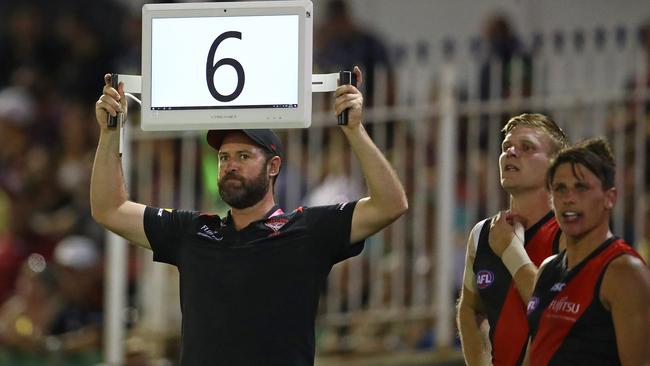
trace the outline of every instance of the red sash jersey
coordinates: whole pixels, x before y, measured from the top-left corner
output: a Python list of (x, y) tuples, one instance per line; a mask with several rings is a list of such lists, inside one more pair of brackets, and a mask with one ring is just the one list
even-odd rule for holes
[[(528, 325), (526, 315), (526, 307), (517, 290), (511, 275), (501, 260), (491, 249), (488, 241), (489, 233), (489, 219), (485, 219), (483, 224), (477, 246), (473, 268), (476, 278), (478, 291), (487, 313), (487, 317), (490, 327), (489, 335), (492, 347), (492, 362), (494, 366), (503, 365), (508, 366), (522, 364), (528, 339)], [(558, 252), (559, 240), (561, 232), (553, 213), (549, 212), (546, 216), (525, 231), (525, 249), (532, 262), (538, 267), (546, 258)]]
[(300, 208), (286, 215), (276, 206), (261, 220), (253, 222), (244, 229), (237, 231), (229, 214), (226, 218), (194, 212), (146, 207), (143, 226), (153, 250), (154, 260), (171, 264), (177, 267), (180, 275), (180, 300), (182, 316), (181, 366), (311, 366), (314, 362), (315, 344), (314, 323), (320, 295), (325, 286), (327, 276), (335, 263), (359, 254), (363, 248), (363, 242), (350, 244), (351, 219), (356, 202), (328, 206)]
[(631, 255), (641, 258), (623, 239), (610, 238), (572, 269), (568, 271), (565, 251), (547, 263), (540, 274), (528, 307), (528, 316), (531, 333), (531, 344), (529, 354), (531, 366), (544, 365), (620, 365), (616, 342), (616, 337), (611, 312), (605, 309), (599, 298), (600, 288), (605, 271), (610, 262), (621, 255)]

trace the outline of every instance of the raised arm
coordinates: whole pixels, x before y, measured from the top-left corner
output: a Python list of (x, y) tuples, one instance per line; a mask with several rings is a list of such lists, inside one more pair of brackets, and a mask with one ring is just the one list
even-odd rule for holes
[(641, 260), (630, 255), (622, 255), (611, 262), (605, 272), (601, 286), (600, 297), (601, 301), (611, 312), (615, 330), (619, 358), (622, 365), (650, 365), (650, 271)]
[[(363, 116), (363, 97), (357, 88), (351, 85), (343, 85), (338, 87), (336, 91), (335, 110), (337, 115), (348, 108), (348, 125), (342, 126), (342, 130), (359, 162), (368, 187), (369, 196), (358, 201), (353, 214), (350, 241), (354, 243), (364, 239), (384, 228), (406, 212), (408, 204), (405, 192), (396, 173), (384, 156), (370, 138), (362, 124)], [(360, 69), (355, 66), (354, 70), (359, 86), (362, 82), (362, 75)]]
[(122, 82), (116, 90), (110, 86), (110, 75), (106, 75), (103, 93), (97, 102), (95, 108), (97, 121), (100, 127), (100, 136), (93, 167), (90, 190), (90, 199), (92, 215), (95, 220), (103, 226), (128, 240), (145, 248), (152, 249), (144, 232), (143, 219), (145, 206), (128, 200), (128, 195), (125, 188), (121, 160), (119, 153), (119, 129), (108, 129), (107, 125), (108, 115), (114, 116), (120, 111), (127, 112), (127, 105)]
[[(536, 276), (538, 269), (530, 259), (524, 247), (524, 231), (520, 223), (517, 223), (506, 211), (502, 211), (493, 219), (490, 227), (489, 242), (491, 248), (497, 256), (499, 256), (504, 264), (508, 269), (513, 279), (519, 294), (524, 303), (528, 303), (533, 291)], [(521, 226), (518, 234), (516, 232), (515, 225)]]
[(476, 225), (470, 234), (468, 239), (462, 290), (457, 306), (457, 323), (462, 350), (466, 365), (489, 365), (491, 362), (491, 352), (488, 335), (481, 327), (485, 321), (485, 317), (482, 303), (478, 294), (474, 272), (472, 268), (476, 253), (476, 239), (480, 231), (481, 225)]

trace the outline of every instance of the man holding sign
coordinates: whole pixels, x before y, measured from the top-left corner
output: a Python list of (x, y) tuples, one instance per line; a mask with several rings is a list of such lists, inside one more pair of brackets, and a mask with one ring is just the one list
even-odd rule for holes
[[(226, 217), (186, 211), (161, 209), (129, 201), (125, 188), (118, 149), (119, 132), (107, 128), (107, 116), (126, 111), (127, 106), (122, 83), (116, 89), (111, 87), (108, 75), (103, 93), (96, 104), (96, 115), (101, 131), (91, 181), (91, 204), (93, 217), (106, 228), (143, 247), (154, 251), (154, 260), (176, 265), (180, 273), (181, 307), (183, 313), (181, 365), (313, 365), (315, 352), (314, 323), (321, 289), (333, 264), (360, 253), (365, 239), (390, 224), (407, 210), (408, 204), (404, 190), (395, 172), (365, 131), (363, 124), (363, 96), (354, 85), (340, 85), (335, 92), (335, 110), (337, 115), (347, 109), (349, 123), (341, 128), (359, 161), (368, 186), (369, 196), (356, 202), (346, 202), (330, 206), (302, 208), (286, 213), (276, 205), (273, 193), (274, 183), (283, 163), (282, 147), (276, 135), (271, 130), (213, 130), (208, 133), (208, 143), (218, 151), (220, 163), (219, 178), (220, 196), (232, 207)], [(362, 81), (361, 71), (356, 66), (354, 72), (360, 85)]]

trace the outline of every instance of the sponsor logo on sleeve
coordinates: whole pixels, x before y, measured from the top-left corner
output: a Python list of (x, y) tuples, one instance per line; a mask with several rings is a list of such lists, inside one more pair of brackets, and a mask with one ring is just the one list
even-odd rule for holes
[(158, 211), (157, 216), (163, 217), (162, 216), (163, 212), (166, 211), (170, 213), (172, 212), (172, 210), (167, 208), (160, 208)]
[(210, 229), (207, 225), (202, 225), (197, 233), (197, 235), (216, 241), (220, 241), (223, 239), (223, 235), (221, 235), (218, 231)]
[(486, 270), (481, 270), (476, 274), (476, 278), (477, 286), (480, 289), (485, 289), (491, 286), (494, 282), (494, 276), (493, 272)]

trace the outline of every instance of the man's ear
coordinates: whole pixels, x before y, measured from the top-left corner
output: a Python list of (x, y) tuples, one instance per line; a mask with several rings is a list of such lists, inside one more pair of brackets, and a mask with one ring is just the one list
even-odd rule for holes
[(268, 165), (267, 164), (268, 170), (268, 172), (270, 176), (277, 176), (279, 173), (281, 165), (281, 158), (278, 156), (274, 156), (274, 157), (270, 159)]
[(611, 210), (614, 206), (617, 200), (617, 191), (615, 187), (612, 187), (605, 192), (605, 204), (606, 208)]

